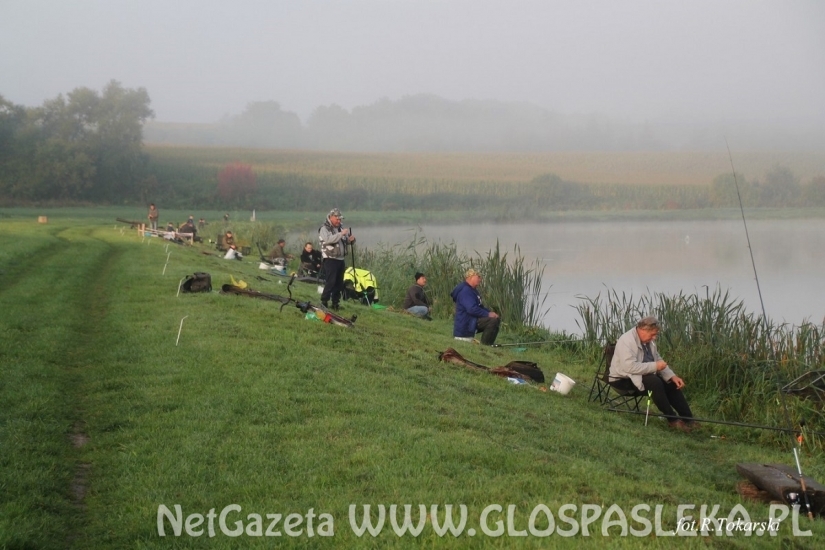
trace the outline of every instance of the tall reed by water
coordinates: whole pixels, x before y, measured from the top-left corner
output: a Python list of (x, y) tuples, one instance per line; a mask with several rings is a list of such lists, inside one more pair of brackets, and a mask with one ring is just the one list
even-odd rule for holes
[[(688, 381), (691, 399), (714, 418), (788, 428), (779, 389), (807, 372), (824, 368), (825, 326), (806, 322), (799, 325), (777, 324), (745, 310), (744, 303), (718, 288), (706, 290), (704, 294), (680, 294), (673, 296), (657, 293), (635, 297), (611, 290), (592, 298), (584, 297), (577, 308), (581, 321), (577, 321), (592, 358), (599, 354), (603, 342), (614, 341), (645, 315), (656, 315), (662, 323), (659, 339), (660, 352), (679, 374)], [(819, 391), (810, 396), (786, 395), (785, 399), (793, 428), (797, 429), (803, 424), (808, 431), (825, 432), (825, 412)], [(809, 445), (823, 449), (824, 439), (812, 436), (805, 439)]]
[(372, 249), (365, 249), (358, 252), (358, 264), (373, 272), (379, 282), (381, 301), (400, 309), (407, 289), (413, 282), (414, 272), (419, 271), (426, 274), (428, 281), (426, 292), (433, 305), (433, 316), (448, 319), (455, 309), (449, 293), (463, 280), (465, 271), (471, 267), (482, 273), (483, 281), (480, 291), (485, 305), (500, 314), (505, 328), (519, 333), (525, 329), (539, 327), (547, 309), (545, 305), (546, 295), (540, 290), (544, 267), (537, 260), (528, 266), (517, 245), (510, 256), (501, 250), (498, 242), (486, 255), (477, 254), (472, 256), (458, 251), (455, 243), (428, 242), (425, 238), (415, 235), (409, 243), (398, 245), (380, 245)]

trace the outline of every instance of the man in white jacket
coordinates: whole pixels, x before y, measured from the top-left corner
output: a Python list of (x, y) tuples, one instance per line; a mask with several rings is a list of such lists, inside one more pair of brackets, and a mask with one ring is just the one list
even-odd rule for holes
[(655, 342), (659, 329), (659, 320), (655, 317), (649, 316), (638, 320), (636, 327), (626, 332), (618, 339), (609, 372), (609, 383), (617, 389), (624, 392), (638, 390), (642, 392), (651, 392), (654, 403), (667, 418), (670, 427), (682, 431), (689, 431), (697, 426), (682, 389), (685, 385), (684, 381), (672, 371), (658, 353)]

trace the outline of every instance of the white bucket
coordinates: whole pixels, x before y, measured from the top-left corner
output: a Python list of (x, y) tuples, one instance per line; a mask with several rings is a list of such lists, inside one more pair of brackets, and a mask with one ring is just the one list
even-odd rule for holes
[(319, 295), (323, 294), (324, 288), (324, 286), (322, 285), (318, 285), (317, 288), (317, 292)]
[(555, 377), (551, 385), (550, 389), (559, 393), (563, 395), (567, 395), (571, 390), (576, 383), (573, 379), (561, 373), (556, 373)]
[(267, 270), (270, 269), (271, 266), (268, 264), (264, 262), (260, 262), (259, 265), (259, 269), (263, 270)]

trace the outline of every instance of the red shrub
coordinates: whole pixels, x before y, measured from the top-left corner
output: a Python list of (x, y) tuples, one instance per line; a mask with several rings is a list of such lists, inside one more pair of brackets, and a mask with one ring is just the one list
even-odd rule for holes
[(236, 161), (225, 166), (218, 174), (218, 183), (217, 192), (219, 197), (223, 200), (231, 203), (245, 200), (254, 195), (257, 190), (256, 176), (250, 165), (245, 164)]

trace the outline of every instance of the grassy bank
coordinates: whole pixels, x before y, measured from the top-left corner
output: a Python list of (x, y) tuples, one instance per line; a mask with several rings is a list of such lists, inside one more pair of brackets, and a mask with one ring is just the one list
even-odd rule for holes
[[(493, 536), (481, 533), (479, 517), (487, 505), (499, 504), (505, 511), (491, 513), (488, 524), (506, 520), (507, 505), (514, 505), (515, 530), (526, 530), (531, 510), (544, 503), (556, 516), (561, 505), (618, 505), (627, 515), (636, 506), (662, 507), (662, 528), (675, 530), (679, 505), (719, 505), (722, 518), (740, 503), (755, 521), (767, 519), (766, 505), (742, 501), (736, 492), (736, 462), (791, 463), (788, 449), (753, 444), (750, 433), (709, 427), (692, 435), (668, 432), (660, 422), (607, 413), (586, 401), (595, 364), (560, 348), (532, 347), (523, 352), (454, 342), (449, 319), (425, 322), (395, 312), (345, 304), (344, 315), (359, 315), (352, 331), (305, 318), (296, 308), (220, 293), (176, 296), (179, 279), (197, 270), (211, 273), (215, 288), (233, 276), (261, 291), (286, 294), (284, 280), (258, 280), (257, 262), (225, 261), (196, 248), (180, 248), (115, 227), (107, 212), (105, 218), (56, 218), (44, 226), (27, 219), (0, 220), (0, 327), (3, 333), (0, 361), (0, 548), (61, 548), (272, 547), (273, 538), (256, 536), (247, 514), (263, 515), (262, 533), (269, 526), (265, 514), (329, 514), (334, 520), (333, 537), (308, 536), (306, 519), (299, 537), (281, 536), (275, 544), (305, 548), (374, 547), (523, 548), (610, 544), (614, 547), (776, 547), (779, 538), (794, 546), (815, 548), (825, 532), (821, 521), (811, 526), (813, 537), (794, 537), (789, 519), (776, 537), (716, 536), (672, 539), (654, 535), (621, 537), (616, 526), (603, 541), (601, 517), (590, 526), (590, 537)], [(379, 536), (356, 536), (348, 518), (350, 504), (465, 504), (476, 536), (437, 536), (431, 516), (419, 537), (398, 537), (388, 526)], [(537, 362), (547, 376), (563, 371), (579, 383), (567, 397), (437, 362), (437, 353), (453, 346), (470, 360), (496, 367), (517, 358)], [(243, 512), (230, 514), (229, 529), (241, 519), (247, 532), (237, 539), (216, 532), (175, 537), (167, 519), (164, 538), (158, 535), (158, 509), (178, 504), (184, 517), (237, 503)], [(821, 457), (802, 456), (807, 473), (822, 480), (825, 472)], [(299, 299), (318, 300), (314, 285), (294, 288)]]

